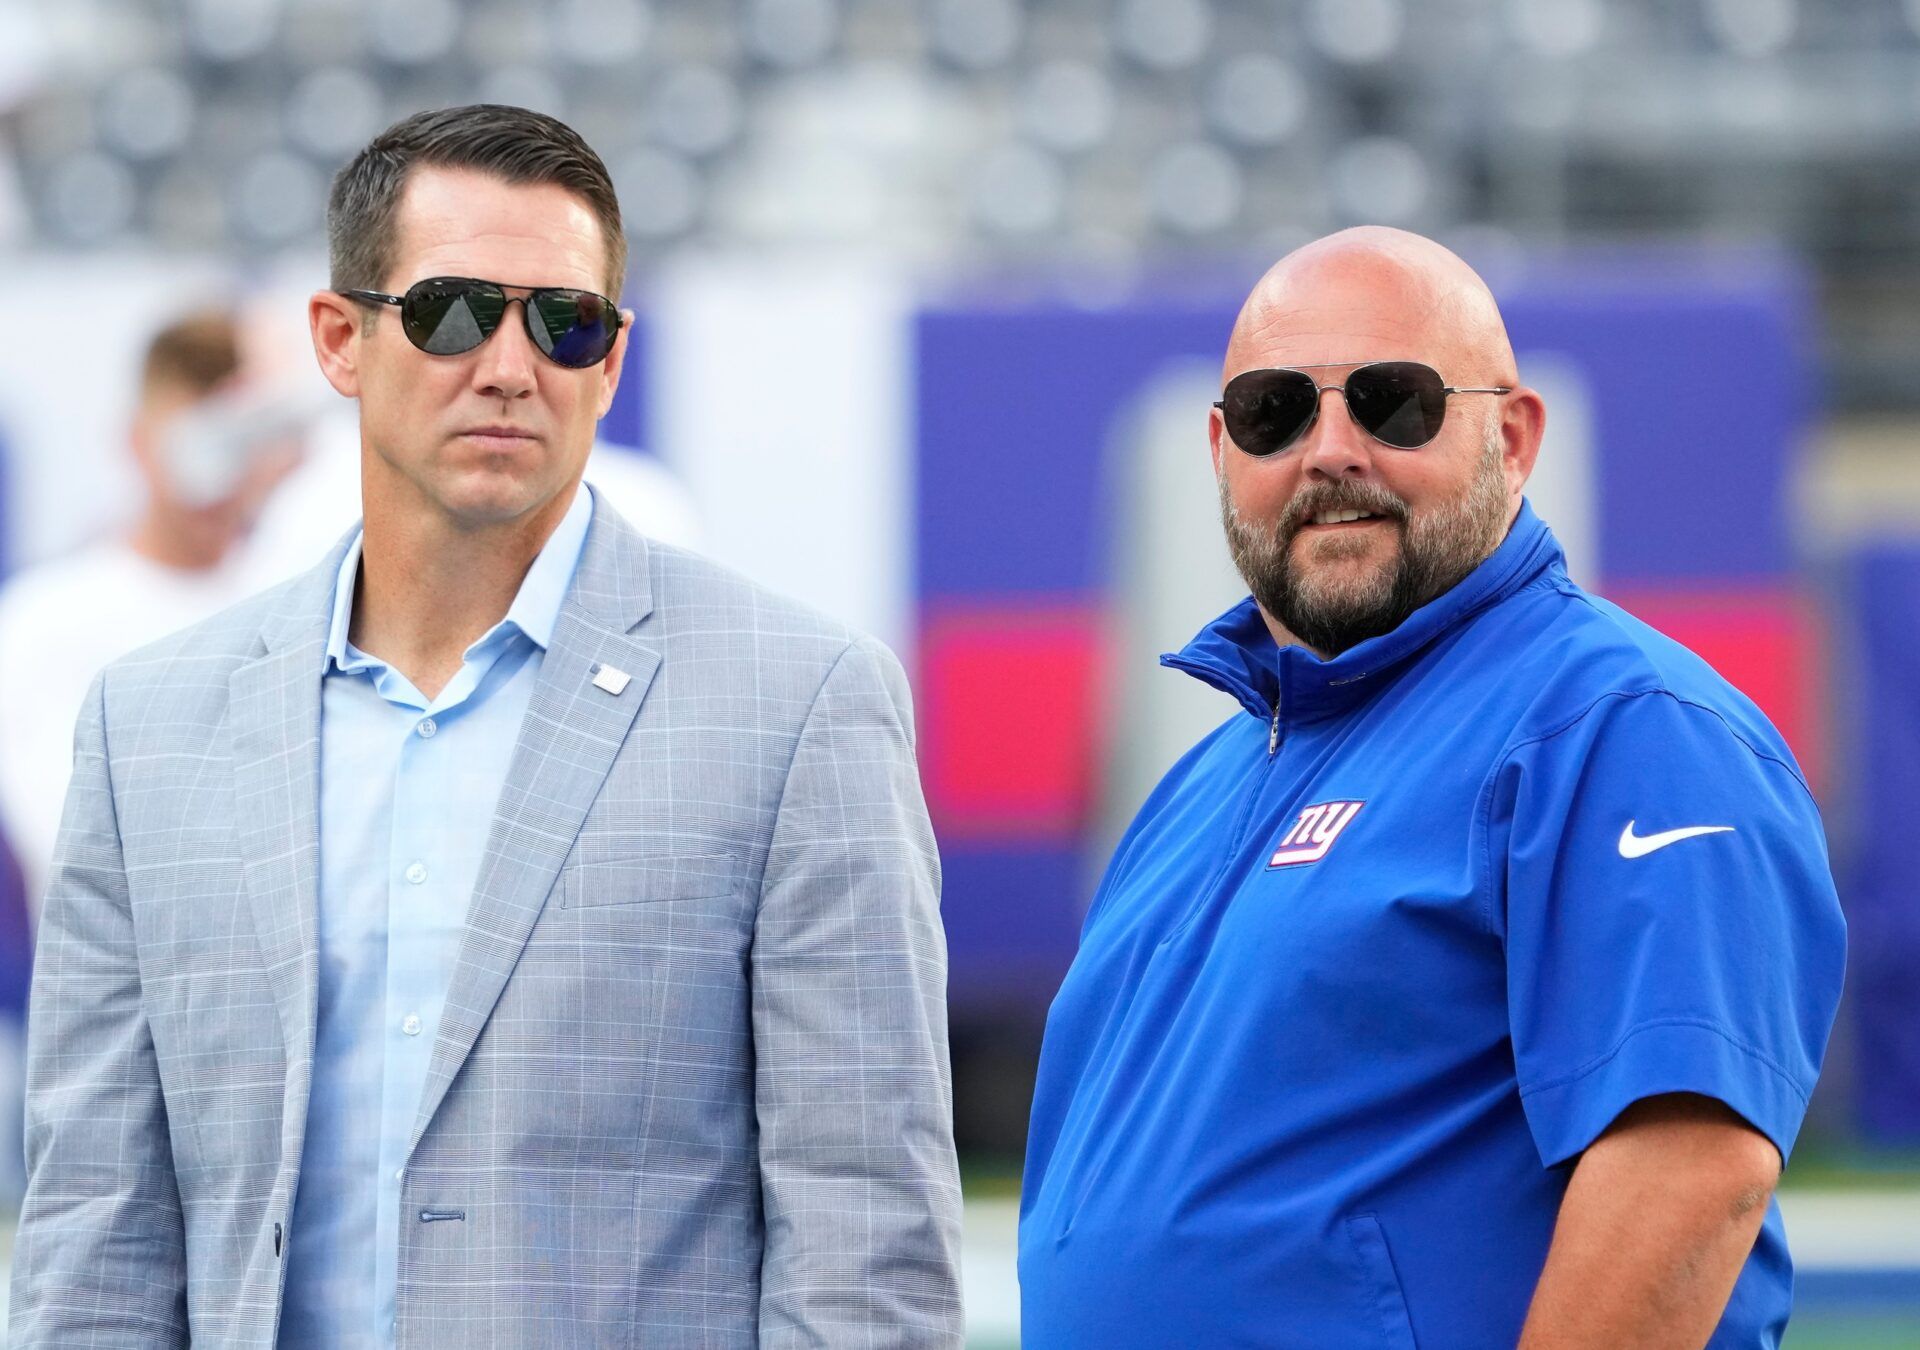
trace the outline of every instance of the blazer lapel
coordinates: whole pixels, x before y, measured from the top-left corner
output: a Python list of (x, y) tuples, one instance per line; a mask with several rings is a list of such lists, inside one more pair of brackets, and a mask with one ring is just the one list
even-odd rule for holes
[[(661, 659), (657, 648), (627, 632), (652, 610), (645, 540), (596, 497), (593, 520), (525, 716), (487, 842), (409, 1146), (416, 1145), (485, 1025), (641, 705)], [(628, 676), (624, 684), (612, 675), (595, 684), (603, 667)]]
[[(262, 627), (263, 654), (234, 670), (229, 679), (229, 718), (239, 838), (246, 887), (264, 967), (274, 995), (289, 1065), (309, 1068), (294, 1078), (308, 1084), (316, 1013), (319, 825), (318, 792), (322, 678), (334, 580), (352, 536), (350, 532), (319, 565), (296, 581), (280, 607)], [(288, 1126), (298, 1134), (304, 1127), (306, 1102), (289, 1102)]]

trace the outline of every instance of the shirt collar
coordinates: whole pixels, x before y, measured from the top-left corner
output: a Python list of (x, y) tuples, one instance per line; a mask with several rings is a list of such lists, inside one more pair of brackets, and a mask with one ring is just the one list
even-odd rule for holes
[(1457, 585), (1418, 609), (1394, 629), (1325, 661), (1298, 644), (1281, 648), (1273, 638), (1251, 596), (1205, 627), (1181, 652), (1162, 655), (1162, 664), (1188, 673), (1232, 695), (1263, 722), (1278, 713), (1291, 722), (1333, 715), (1358, 703), (1380, 686), (1377, 677), (1394, 669), (1481, 610), (1506, 598), (1549, 569), (1564, 570), (1564, 554), (1548, 528), (1525, 500), (1502, 545)]
[[(468, 649), (480, 646), (510, 624), (544, 650), (549, 644), (583, 548), (593, 512), (592, 490), (582, 481), (568, 509), (527, 572), (505, 617)], [(357, 531), (343, 558), (335, 583), (326, 653), (329, 666), (352, 671), (370, 663), (349, 641), (353, 600), (364, 535), (362, 530)]]

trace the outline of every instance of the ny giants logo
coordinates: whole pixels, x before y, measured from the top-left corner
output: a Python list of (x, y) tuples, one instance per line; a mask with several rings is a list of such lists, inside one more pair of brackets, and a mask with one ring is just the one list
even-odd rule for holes
[(1333, 801), (1310, 806), (1303, 810), (1268, 863), (1269, 869), (1317, 862), (1326, 855), (1339, 835), (1355, 817), (1364, 803), (1360, 801)]

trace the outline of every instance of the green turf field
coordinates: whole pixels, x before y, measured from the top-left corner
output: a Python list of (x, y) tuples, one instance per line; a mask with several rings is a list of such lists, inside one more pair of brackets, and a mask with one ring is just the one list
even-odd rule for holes
[(1785, 1350), (1916, 1350), (1920, 1345), (1920, 1313), (1913, 1316), (1819, 1315), (1796, 1316), (1784, 1341)]

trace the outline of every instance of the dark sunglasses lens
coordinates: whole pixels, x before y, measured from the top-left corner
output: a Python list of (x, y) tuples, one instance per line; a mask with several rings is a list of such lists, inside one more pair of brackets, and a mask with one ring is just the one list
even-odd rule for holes
[(560, 365), (576, 368), (589, 367), (607, 358), (619, 328), (618, 311), (608, 299), (595, 293), (568, 289), (546, 289), (535, 292), (526, 306), (530, 336), (541, 351)]
[(506, 302), (501, 289), (481, 283), (454, 279), (437, 279), (420, 282), (407, 291), (402, 308), (403, 327), (415, 346), (432, 355), (450, 355), (468, 352), (483, 344), (499, 324)]
[(1354, 420), (1373, 437), (1392, 447), (1411, 449), (1426, 445), (1438, 435), (1445, 417), (1446, 399), (1442, 378), (1431, 368), (1415, 362), (1386, 362), (1360, 367), (1350, 375), (1346, 384), (1347, 403)]
[(1223, 422), (1230, 437), (1241, 450), (1255, 456), (1271, 455), (1294, 442), (1312, 421), (1318, 394), (1311, 378), (1301, 371), (1257, 370), (1239, 374), (1226, 384), (1222, 399)]

